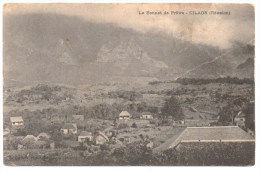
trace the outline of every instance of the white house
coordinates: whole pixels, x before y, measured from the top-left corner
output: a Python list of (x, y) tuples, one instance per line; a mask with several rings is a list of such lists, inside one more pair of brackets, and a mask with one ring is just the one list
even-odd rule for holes
[(149, 112), (145, 112), (141, 113), (140, 119), (141, 118), (142, 119), (153, 119), (153, 117), (151, 113)]
[(131, 118), (131, 115), (126, 111), (122, 111), (119, 115), (119, 120), (127, 120)]
[(3, 136), (6, 137), (11, 133), (9, 132), (11, 132), (9, 128), (5, 128), (3, 132)]
[(46, 140), (50, 139), (50, 135), (46, 133), (40, 133), (37, 137), (38, 140)]
[(240, 113), (239, 111), (237, 115), (234, 119), (234, 123), (239, 126), (244, 126), (245, 124), (245, 120), (246, 116), (241, 110)]
[(61, 128), (62, 133), (65, 134), (76, 134), (77, 132), (77, 124), (67, 123)]
[(36, 137), (33, 135), (28, 135), (24, 137), (22, 141), (23, 142), (27, 142), (31, 141), (34, 142), (38, 140), (37, 137)]
[(93, 141), (93, 136), (91, 132), (83, 131), (82, 131), (78, 137), (78, 142)]
[(21, 116), (17, 116), (15, 117), (10, 117), (11, 124), (13, 127), (17, 127), (24, 126), (24, 122), (22, 117)]

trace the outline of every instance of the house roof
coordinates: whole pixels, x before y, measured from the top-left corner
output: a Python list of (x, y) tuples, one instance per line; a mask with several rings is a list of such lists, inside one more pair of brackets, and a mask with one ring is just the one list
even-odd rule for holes
[(245, 113), (244, 114), (241, 110), (240, 113), (239, 111), (236, 117), (237, 118), (244, 118), (246, 116)]
[(10, 121), (13, 122), (23, 122), (23, 118), (21, 116), (17, 116), (15, 117), (10, 117)]
[(243, 130), (237, 126), (220, 126), (216, 127), (188, 127), (183, 133), (181, 138), (183, 139), (181, 140), (243, 140), (252, 139), (252, 137), (247, 133)]
[(165, 143), (154, 149), (154, 152), (158, 152), (173, 148), (179, 144), (181, 142), (218, 142), (222, 141), (229, 142), (234, 142), (247, 141), (254, 140), (253, 137), (237, 126), (218, 126), (214, 127), (188, 127), (176, 136), (175, 136), (167, 141)]
[(36, 141), (37, 141), (37, 138), (35, 136), (31, 135), (28, 135), (24, 137), (23, 140), (32, 139)]
[(37, 136), (38, 140), (40, 137), (50, 138), (50, 135), (46, 133), (41, 133)]
[(127, 111), (123, 111), (118, 115), (121, 116), (130, 116), (130, 115)]
[(64, 129), (76, 129), (76, 125), (71, 123), (68, 123), (64, 124), (65, 125), (61, 128)]
[(84, 117), (84, 115), (71, 115), (74, 117)]
[(99, 132), (99, 135), (97, 136), (102, 136), (104, 138), (108, 141), (109, 141), (109, 139), (103, 132)]
[(10, 129), (9, 128), (5, 128), (3, 132), (3, 135), (6, 136), (10, 134)]
[(92, 136), (92, 133), (91, 132), (83, 131), (82, 131), (79, 136)]
[(147, 115), (151, 116), (153, 115), (149, 112), (142, 112), (141, 115), (144, 116), (142, 115)]

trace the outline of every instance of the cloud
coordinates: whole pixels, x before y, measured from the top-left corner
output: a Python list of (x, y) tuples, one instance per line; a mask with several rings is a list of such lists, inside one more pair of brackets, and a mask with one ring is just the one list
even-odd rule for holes
[[(54, 13), (80, 17), (88, 21), (99, 23), (112, 23), (123, 28), (130, 28), (143, 33), (154, 31), (155, 32), (164, 32), (174, 37), (197, 43), (205, 44), (215, 46), (222, 48), (229, 48), (232, 44), (233, 41), (240, 41), (246, 43), (253, 39), (255, 34), (254, 29), (254, 6), (247, 4), (166, 4), (96, 4), (57, 4), (54, 3), (50, 4), (6, 4), (4, 7), (4, 14), (44, 13)], [(191, 11), (226, 11), (230, 12), (230, 15), (148, 15), (138, 15), (141, 11), (145, 12), (148, 11), (153, 12), (176, 11), (188, 13)]]

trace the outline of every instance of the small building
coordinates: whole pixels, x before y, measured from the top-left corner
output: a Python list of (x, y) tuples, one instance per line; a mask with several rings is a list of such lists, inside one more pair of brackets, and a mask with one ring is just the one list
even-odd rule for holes
[(41, 133), (37, 136), (37, 140), (49, 140), (50, 139), (50, 135), (49, 135), (46, 133)]
[(10, 129), (9, 128), (5, 128), (3, 132), (3, 136), (6, 137), (10, 134)]
[(28, 135), (24, 137), (22, 141), (30, 141), (28, 140), (33, 141), (37, 141), (38, 140), (37, 137), (36, 137), (32, 135)]
[(17, 116), (15, 117), (10, 117), (11, 125), (14, 127), (20, 127), (24, 126), (24, 122), (22, 117), (21, 116)]
[(78, 137), (78, 142), (94, 141), (93, 140), (93, 136), (91, 132), (83, 131), (82, 131)]
[(239, 127), (237, 126), (217, 126), (215, 127), (188, 127), (183, 130), (180, 130), (178, 133), (167, 140), (162, 144), (152, 150), (154, 154), (159, 154), (163, 153), (172, 154), (181, 155), (177, 159), (169, 157), (169, 162), (176, 161), (178, 165), (193, 165), (191, 166), (200, 165), (216, 165), (227, 166), (231, 164), (237, 166), (253, 165), (255, 161), (255, 139), (250, 135)]
[(255, 136), (255, 132), (249, 129), (247, 131), (248, 135), (249, 133), (253, 138)]
[(234, 119), (234, 123), (238, 126), (244, 126), (245, 124), (245, 116), (246, 118), (245, 114), (245, 112), (244, 114), (241, 110), (240, 113), (239, 111), (237, 115)]
[(64, 125), (61, 129), (62, 133), (65, 134), (76, 134), (77, 132), (77, 124), (68, 123), (64, 124)]
[(73, 120), (78, 121), (84, 121), (84, 115), (72, 115)]
[(119, 120), (127, 120), (131, 118), (131, 115), (126, 111), (122, 111), (119, 115)]
[(106, 136), (110, 138), (113, 137), (116, 133), (117, 132), (112, 130), (109, 130), (105, 131)]
[(146, 147), (152, 149), (154, 146), (154, 144), (151, 140), (147, 145), (146, 143)]
[(109, 138), (110, 138), (116, 135), (117, 133), (117, 131), (113, 129), (109, 128), (108, 128), (104, 130), (103, 129), (103, 133), (105, 133), (105, 135)]
[(95, 144), (98, 145), (102, 145), (109, 141), (109, 139), (104, 133), (100, 132), (99, 132), (97, 136), (95, 138)]
[(23, 145), (18, 143), (17, 148), (17, 150), (22, 150), (24, 146)]
[(50, 149), (55, 149), (55, 143), (53, 142), (51, 143), (50, 144)]
[(151, 113), (149, 112), (145, 112), (141, 113), (140, 119), (141, 118), (142, 119), (153, 119), (153, 117)]

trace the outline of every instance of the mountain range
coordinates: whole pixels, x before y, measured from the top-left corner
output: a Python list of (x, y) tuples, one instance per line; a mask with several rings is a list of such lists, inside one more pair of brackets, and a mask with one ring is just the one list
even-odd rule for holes
[(172, 80), (178, 77), (211, 78), (225, 76), (232, 76), (254, 78), (254, 45), (250, 44), (243, 44), (239, 42), (234, 42), (233, 47), (224, 50), (216, 47), (181, 40), (160, 32), (156, 32), (140, 33), (130, 29), (122, 28), (116, 25), (107, 23), (96, 23), (87, 21), (78, 17), (56, 14), (34, 13), (30, 14), (15, 15), (13, 14), (4, 14), (3, 28), (4, 76), (4, 84), (9, 85), (28, 85), (45, 82), (50, 83), (58, 83), (74, 85), (80, 85), (107, 82), (122, 82), (125, 80), (133, 80), (133, 82), (138, 78), (144, 78), (148, 80)]

